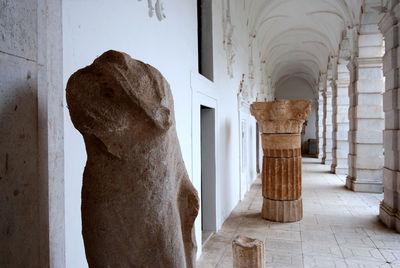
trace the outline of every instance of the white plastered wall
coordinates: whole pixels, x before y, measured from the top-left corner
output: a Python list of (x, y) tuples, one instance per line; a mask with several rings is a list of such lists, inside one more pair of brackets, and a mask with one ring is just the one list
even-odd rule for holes
[[(199, 134), (197, 113), (201, 100), (212, 101), (216, 108), (216, 208), (217, 228), (219, 228), (240, 199), (239, 156), (239, 132), (237, 94), (243, 74), (248, 74), (249, 49), (248, 44), (249, 35), (243, 18), (245, 12), (236, 0), (231, 3), (232, 12), (234, 60), (231, 65), (232, 77), (227, 72), (227, 54), (223, 44), (224, 39), (222, 22), (223, 10), (223, 1), (213, 1), (214, 78), (214, 82), (206, 81), (197, 71), (197, 0), (174, 0), (164, 1), (166, 19), (158, 21), (156, 17), (150, 18), (146, 1), (123, 0), (110, 1), (106, 0), (63, 1), (64, 88), (71, 73), (92, 63), (95, 58), (110, 49), (122, 51), (157, 68), (166, 78), (170, 84), (175, 104), (176, 126), (184, 161), (189, 175), (198, 190), (199, 169), (200, 165), (197, 138)], [(72, 125), (67, 108), (65, 108), (65, 193), (66, 227), (66, 251), (67, 267), (87, 267), (81, 232), (80, 206), (81, 200), (82, 175), (86, 160), (86, 154), (83, 140), (79, 132)], [(256, 175), (256, 163), (254, 134), (256, 130), (254, 118), (249, 117), (248, 129), (249, 133), (248, 152), (248, 177), (253, 180)], [(254, 91), (258, 89), (259, 74), (255, 74), (254, 82), (250, 83), (245, 75), (245, 83), (249, 86), (254, 83)], [(196, 229), (199, 252), (200, 248), (199, 216), (196, 223)], [(254, 56), (258, 55), (257, 48), (253, 48)], [(259, 70), (259, 66), (255, 66), (255, 70)], [(199, 95), (205, 96), (202, 100)]]

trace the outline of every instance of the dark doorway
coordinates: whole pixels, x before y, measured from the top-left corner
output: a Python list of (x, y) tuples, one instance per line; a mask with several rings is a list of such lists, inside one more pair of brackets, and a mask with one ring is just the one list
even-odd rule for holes
[(216, 230), (216, 177), (215, 144), (215, 109), (210, 108), (205, 106), (201, 106), (201, 114), (200, 112), (201, 120), (201, 196), (202, 236), (203, 244)]

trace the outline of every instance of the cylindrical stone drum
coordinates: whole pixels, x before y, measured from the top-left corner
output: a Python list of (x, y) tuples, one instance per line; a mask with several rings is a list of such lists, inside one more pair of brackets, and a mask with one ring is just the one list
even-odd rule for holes
[(242, 236), (237, 236), (232, 242), (233, 264), (233, 268), (264, 268), (264, 245), (262, 241)]
[(301, 194), (302, 190), (301, 173), (301, 153), (300, 134), (262, 134), (262, 143), (264, 155), (263, 160), (262, 187), (263, 200), (262, 217), (271, 221), (288, 222), (297, 221), (302, 219), (302, 205)]

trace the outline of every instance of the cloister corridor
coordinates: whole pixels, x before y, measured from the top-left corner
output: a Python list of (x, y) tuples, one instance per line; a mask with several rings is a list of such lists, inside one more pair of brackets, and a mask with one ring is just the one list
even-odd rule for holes
[(400, 267), (400, 234), (385, 227), (378, 219), (380, 202), (383, 198), (383, 194), (364, 193), (351, 191), (345, 188), (346, 176), (342, 175), (330, 174), (330, 165), (322, 165), (317, 158), (303, 158), (303, 195), (304, 217), (300, 222), (290, 223), (277, 223), (263, 220), (260, 215), (260, 209), (262, 204), (261, 181), (257, 180), (245, 197), (243, 201), (239, 203), (219, 231), (209, 238), (203, 247), (203, 252), (198, 262), (197, 268), (222, 267), (232, 267), (232, 259), (231, 240), (239, 234), (264, 241), (266, 267)]

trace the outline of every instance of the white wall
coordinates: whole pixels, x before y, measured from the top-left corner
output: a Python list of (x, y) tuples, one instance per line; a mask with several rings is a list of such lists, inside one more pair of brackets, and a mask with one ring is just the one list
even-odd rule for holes
[[(64, 86), (73, 72), (89, 64), (105, 51), (111, 49), (123, 51), (135, 58), (150, 64), (159, 69), (170, 83), (175, 103), (175, 112), (178, 136), (187, 170), (195, 185), (199, 189), (197, 180), (200, 163), (198, 156), (199, 116), (200, 94), (207, 101), (211, 101), (216, 108), (216, 162), (217, 173), (216, 194), (217, 228), (221, 226), (224, 220), (239, 201), (239, 139), (237, 94), (243, 74), (247, 74), (249, 57), (248, 44), (249, 35), (246, 31), (245, 20), (239, 15), (245, 12), (235, 6), (242, 1), (236, 0), (232, 3), (232, 22), (235, 26), (234, 41), (235, 60), (232, 64), (233, 78), (227, 74), (227, 55), (223, 45), (222, 1), (213, 1), (214, 53), (214, 83), (206, 81), (197, 71), (197, 0), (164, 0), (166, 19), (160, 22), (155, 17), (148, 18), (147, 1), (123, 0), (68, 0), (63, 2), (64, 76)], [(82, 183), (82, 175), (86, 159), (86, 155), (82, 137), (72, 124), (67, 110), (65, 107), (65, 173), (66, 245), (67, 267), (87, 267), (81, 233), (80, 206), (80, 194)], [(248, 166), (255, 170), (255, 140), (249, 143), (249, 154), (254, 155), (248, 158)], [(250, 119), (249, 132), (255, 134), (255, 121)], [(196, 223), (196, 233), (199, 234), (199, 217)], [(200, 250), (201, 236), (197, 236), (197, 242)]]
[(308, 122), (306, 129), (306, 134), (303, 136), (302, 134), (302, 146), (307, 149), (308, 147), (307, 143), (309, 139), (316, 139), (317, 110), (317, 101), (310, 84), (303, 79), (299, 78), (292, 78), (286, 80), (281, 83), (277, 84), (276, 89), (275, 95), (276, 99), (286, 99), (290, 100), (309, 99), (313, 100), (311, 109), (311, 113), (307, 120)]

